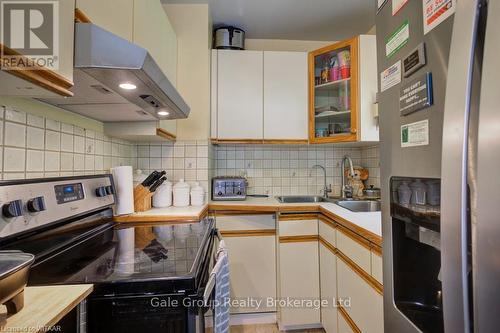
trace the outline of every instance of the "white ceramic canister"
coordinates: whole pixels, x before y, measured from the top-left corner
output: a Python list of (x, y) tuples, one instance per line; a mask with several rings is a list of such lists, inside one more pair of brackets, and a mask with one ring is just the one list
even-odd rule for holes
[(190, 186), (183, 180), (185, 179), (180, 179), (180, 181), (173, 186), (173, 205), (176, 207), (184, 207), (189, 206), (189, 204)]
[(172, 205), (172, 183), (168, 181), (165, 181), (164, 183), (157, 188), (153, 196), (153, 206), (157, 208), (161, 208), (168, 207)]
[(198, 183), (200, 182), (196, 182), (194, 186), (191, 189), (191, 205), (194, 206), (203, 206), (204, 204), (205, 195), (205, 191), (203, 187)]
[(140, 169), (136, 169), (134, 172), (133, 177), (133, 186), (135, 187), (144, 181), (147, 177), (147, 175), (143, 173), (144, 172)]

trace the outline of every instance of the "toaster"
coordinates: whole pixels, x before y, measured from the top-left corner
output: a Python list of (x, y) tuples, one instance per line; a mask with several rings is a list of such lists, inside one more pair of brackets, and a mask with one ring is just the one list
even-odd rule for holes
[(246, 178), (242, 177), (230, 177), (226, 176), (224, 177), (216, 177), (212, 178), (212, 200), (216, 201), (233, 200), (246, 200), (247, 182)]

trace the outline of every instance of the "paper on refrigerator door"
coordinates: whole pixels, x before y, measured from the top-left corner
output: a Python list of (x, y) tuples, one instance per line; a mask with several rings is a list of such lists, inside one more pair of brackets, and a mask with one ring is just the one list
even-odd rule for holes
[(389, 67), (387, 69), (380, 73), (380, 82), (381, 92), (383, 92), (388, 89), (400, 83), (401, 81), (401, 60), (400, 60), (396, 62), (396, 63)]
[(424, 34), (427, 34), (429, 32), (449, 17), (455, 12), (456, 6), (456, 0), (423, 0), (423, 26)]
[(421, 121), (403, 125), (401, 127), (401, 147), (405, 148), (406, 147), (423, 146), (429, 144), (429, 123), (428, 119)]

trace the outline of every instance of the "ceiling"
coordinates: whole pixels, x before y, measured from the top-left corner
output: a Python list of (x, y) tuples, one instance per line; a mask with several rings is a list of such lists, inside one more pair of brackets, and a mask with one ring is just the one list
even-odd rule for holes
[(210, 5), (214, 26), (233, 25), (246, 31), (246, 38), (259, 39), (278, 39), (332, 41), (345, 39), (355, 35), (365, 33), (374, 25), (375, 17), (375, 0), (370, 0), (160, 0), (165, 4), (193, 4), (206, 3)]

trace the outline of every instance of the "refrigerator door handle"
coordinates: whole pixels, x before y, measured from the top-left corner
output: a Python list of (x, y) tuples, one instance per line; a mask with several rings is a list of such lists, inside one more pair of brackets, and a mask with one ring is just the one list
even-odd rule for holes
[(468, 203), (467, 184), (467, 152), (469, 116), (471, 97), (473, 64), (476, 39), (479, 0), (457, 1), (457, 6), (455, 14), (449, 60), (444, 114), (442, 147), (441, 218), (441, 250), (443, 301), (443, 311), (445, 332), (470, 332), (469, 295), (467, 276), (468, 270), (468, 260), (467, 256), (468, 244), (468, 222), (467, 207)]

